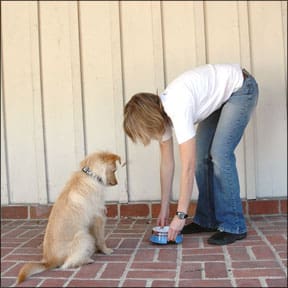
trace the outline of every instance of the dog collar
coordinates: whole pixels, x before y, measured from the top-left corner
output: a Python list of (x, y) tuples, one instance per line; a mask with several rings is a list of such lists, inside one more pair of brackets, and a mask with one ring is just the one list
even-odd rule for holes
[(102, 177), (99, 176), (92, 172), (89, 167), (86, 166), (82, 168), (82, 172), (83, 172), (87, 175), (97, 180), (100, 184), (104, 185), (104, 183)]

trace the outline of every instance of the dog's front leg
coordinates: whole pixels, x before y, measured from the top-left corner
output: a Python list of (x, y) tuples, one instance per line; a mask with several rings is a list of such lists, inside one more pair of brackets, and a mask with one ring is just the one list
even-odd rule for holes
[(105, 220), (102, 218), (104, 217), (96, 216), (93, 228), (93, 233), (95, 238), (96, 248), (98, 250), (104, 253), (105, 254), (111, 254), (113, 251), (113, 249), (107, 247), (105, 241)]

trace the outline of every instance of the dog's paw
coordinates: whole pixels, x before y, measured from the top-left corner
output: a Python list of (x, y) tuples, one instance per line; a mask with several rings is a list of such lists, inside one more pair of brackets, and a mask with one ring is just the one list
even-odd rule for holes
[(109, 248), (104, 248), (106, 249), (102, 249), (102, 252), (107, 255), (109, 255), (113, 253), (113, 249)]
[(91, 264), (95, 262), (93, 259), (89, 258), (85, 261), (86, 262), (82, 264)]

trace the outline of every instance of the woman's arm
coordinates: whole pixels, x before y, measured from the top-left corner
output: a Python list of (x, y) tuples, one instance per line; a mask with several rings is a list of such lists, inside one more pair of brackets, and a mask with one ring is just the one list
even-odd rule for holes
[(160, 165), (160, 171), (161, 193), (161, 208), (160, 213), (157, 220), (157, 225), (164, 226), (169, 224), (169, 202), (171, 197), (172, 191), (172, 187), (174, 172), (174, 164), (173, 141), (172, 136), (170, 139), (164, 142), (160, 142), (160, 152), (161, 156)]
[[(180, 191), (177, 209), (177, 211), (186, 213), (187, 214), (191, 198), (193, 187), (195, 168), (196, 147), (195, 142), (195, 137), (179, 145), (181, 165)], [(174, 216), (173, 220), (172, 220), (168, 234), (168, 240), (174, 241), (177, 235), (183, 228), (185, 224), (185, 219), (180, 219), (176, 216)]]

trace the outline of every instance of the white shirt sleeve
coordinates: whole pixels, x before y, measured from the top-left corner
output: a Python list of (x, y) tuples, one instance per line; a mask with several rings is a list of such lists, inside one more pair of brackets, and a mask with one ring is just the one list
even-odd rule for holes
[(190, 105), (182, 108), (185, 108), (180, 110), (182, 111), (177, 111), (170, 116), (173, 124), (174, 129), (178, 144), (181, 144), (189, 140), (194, 137), (196, 133), (194, 125), (194, 114), (193, 107)]

